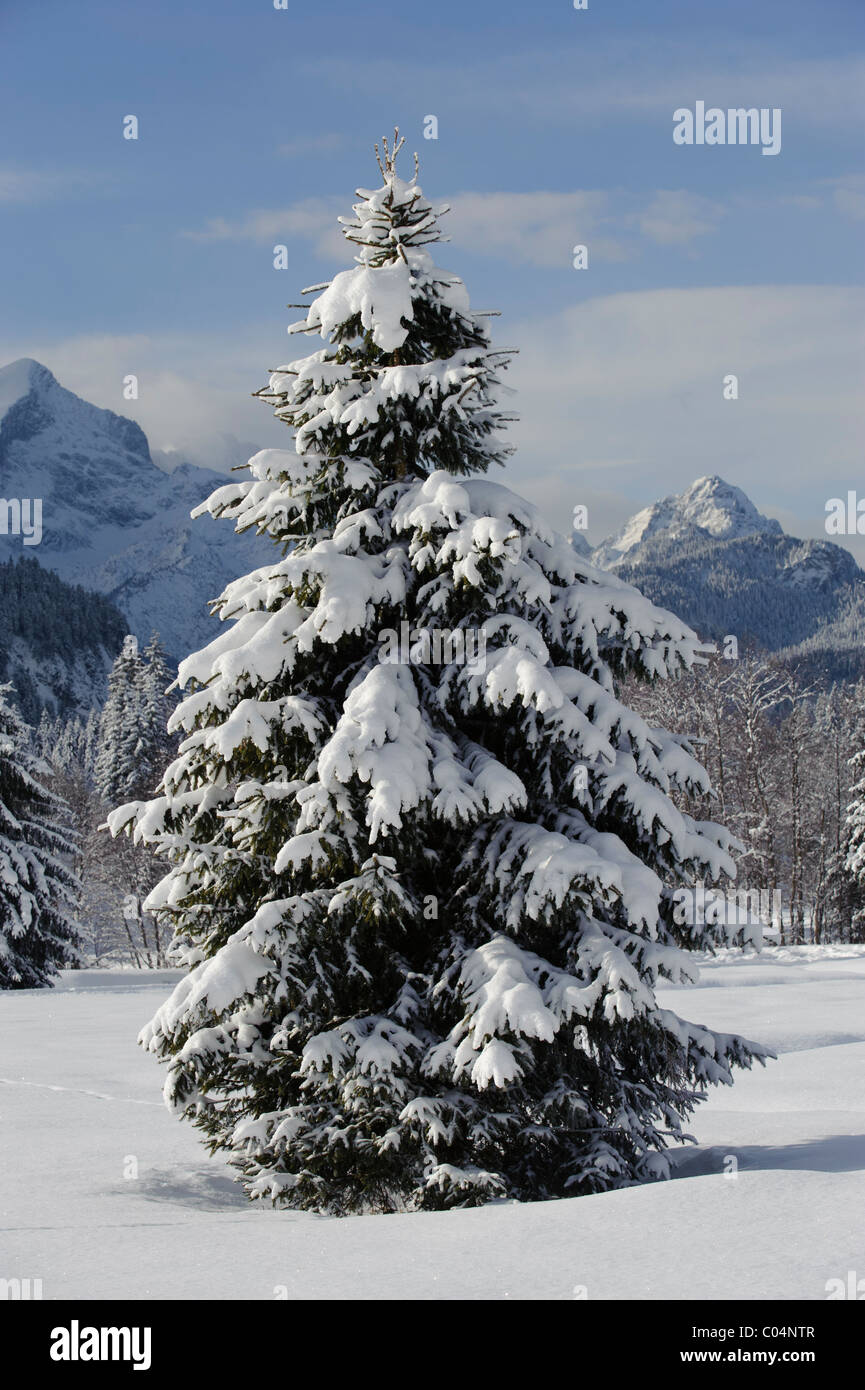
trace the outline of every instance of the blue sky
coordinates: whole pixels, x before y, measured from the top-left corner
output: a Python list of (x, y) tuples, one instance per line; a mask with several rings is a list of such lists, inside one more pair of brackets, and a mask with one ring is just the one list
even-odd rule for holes
[[(318, 4), (275, 11), (272, 0), (78, 1), (0, 0), (2, 50), (0, 199), (5, 267), (0, 357), (37, 356), (71, 389), (141, 420), (155, 448), (174, 448), (221, 467), (239, 446), (284, 442), (286, 434), (249, 395), (292, 350), (284, 333), (299, 289), (350, 263), (334, 225), (358, 185), (376, 181), (371, 142), (398, 122), (420, 157), (423, 190), (453, 208), (439, 261), (464, 276), (476, 307), (501, 309), (497, 339), (522, 349), (510, 373), (521, 421), (513, 433), (520, 452), (505, 478), (560, 522), (576, 501), (589, 504), (590, 538), (598, 540), (640, 505), (717, 471), (795, 533), (821, 535), (825, 499), (857, 486), (865, 496), (861, 394), (865, 193), (862, 159), (865, 7), (857, 0), (710, 3), (591, 0), (585, 12), (557, 3)], [(782, 149), (774, 158), (753, 147), (681, 147), (672, 142), (674, 109), (716, 105), (782, 108)], [(121, 381), (131, 371), (140, 377), (140, 399), (124, 402)], [(740, 400), (722, 401), (722, 376), (739, 375)], [(574, 270), (571, 249), (579, 241), (589, 246), (589, 269)], [(273, 270), (275, 243), (289, 246), (290, 269)], [(122, 139), (122, 118), (139, 116), (139, 140)], [(438, 118), (438, 140), (422, 138), (428, 114)], [(865, 537), (850, 544), (865, 563)]]

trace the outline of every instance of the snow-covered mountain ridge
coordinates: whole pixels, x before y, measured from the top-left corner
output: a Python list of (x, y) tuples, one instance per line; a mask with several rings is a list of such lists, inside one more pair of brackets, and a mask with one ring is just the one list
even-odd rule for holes
[(613, 571), (662, 606), (676, 613), (708, 640), (734, 634), (743, 645), (758, 646), (805, 665), (813, 679), (830, 680), (865, 675), (864, 645), (865, 575), (849, 551), (829, 541), (789, 537), (777, 521), (763, 516), (742, 490), (715, 476), (699, 478), (679, 496), (670, 496), (636, 513), (618, 532), (590, 552), (592, 564)]
[[(26, 357), (0, 369), (0, 496), (43, 499), (43, 532), (41, 544), (28, 552), (66, 580), (108, 596), (125, 615), (133, 632), (144, 642), (157, 629), (166, 648), (178, 659), (213, 638), (216, 629), (207, 607), (230, 580), (271, 558), (271, 547), (253, 535), (237, 537), (230, 527), (207, 518), (191, 522), (189, 512), (226, 479), (223, 475), (185, 463), (169, 474), (155, 464), (144, 431), (132, 420), (93, 405), (64, 388), (44, 365)], [(0, 561), (19, 553), (21, 538), (0, 535)]]
[(762, 515), (742, 490), (715, 475), (698, 478), (681, 495), (671, 495), (641, 510), (629, 519), (617, 534), (601, 543), (593, 553), (593, 562), (601, 568), (612, 569), (621, 564), (638, 562), (640, 548), (657, 537), (682, 538), (701, 532), (717, 540), (729, 540), (755, 535), (782, 535), (783, 531), (779, 523)]

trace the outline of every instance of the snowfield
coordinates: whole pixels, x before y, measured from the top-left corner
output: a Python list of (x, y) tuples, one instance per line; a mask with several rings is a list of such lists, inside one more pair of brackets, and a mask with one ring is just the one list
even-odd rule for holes
[(136, 1034), (168, 994), (178, 972), (67, 971), (56, 989), (0, 994), (0, 1278), (42, 1279), (44, 1298), (214, 1299), (449, 1299), (825, 1299), (827, 1281), (865, 1270), (865, 946), (769, 948), (758, 958), (726, 952), (704, 964), (698, 986), (659, 989), (659, 1001), (688, 1019), (760, 1041), (778, 1051), (780, 1060), (739, 1076), (734, 1087), (715, 1090), (690, 1126), (700, 1146), (680, 1151), (676, 1180), (582, 1198), (533, 1204), (499, 1203), (463, 1211), (333, 1219), (250, 1205), (221, 1159), (210, 1159), (192, 1128), (169, 1115), (160, 1098), (164, 1071), (136, 1045)]

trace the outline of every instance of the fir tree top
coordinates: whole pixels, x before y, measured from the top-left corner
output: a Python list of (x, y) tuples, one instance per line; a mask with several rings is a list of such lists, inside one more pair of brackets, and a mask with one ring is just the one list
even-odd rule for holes
[[(491, 348), (487, 317), (473, 314), (461, 279), (437, 267), (425, 247), (442, 239), (437, 219), (447, 208), (434, 209), (423, 196), (416, 174), (409, 183), (397, 176), (395, 166), (400, 140), (379, 161), (384, 180), (379, 190), (359, 190), (354, 219), (342, 219), (345, 238), (359, 248), (354, 268), (341, 272), (319, 290), (304, 319), (292, 325), (288, 331), (327, 338), (329, 346), (273, 370), (268, 386), (257, 392), (295, 432), (296, 463), (290, 466), (267, 450), (258, 456), (252, 471), (265, 483), (274, 464), (294, 495), (305, 499), (302, 520), (316, 529), (320, 519), (328, 531), (339, 517), (331, 495), (334, 488), (362, 495), (384, 481), (423, 476), (438, 468), (457, 473), (483, 472), (512, 453), (495, 433), (509, 418), (495, 409), (494, 401), (508, 353)], [(208, 505), (217, 514), (242, 495), (254, 504), (261, 491), (244, 485), (221, 489)], [(241, 523), (275, 534), (285, 523), (284, 513), (275, 518), (247, 507)]]

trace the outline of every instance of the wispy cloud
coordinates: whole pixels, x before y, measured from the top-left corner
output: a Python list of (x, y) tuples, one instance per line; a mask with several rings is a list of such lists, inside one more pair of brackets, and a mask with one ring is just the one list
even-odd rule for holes
[(386, 89), (395, 101), (413, 104), (417, 90), (436, 90), (442, 112), (482, 111), (487, 116), (518, 112), (527, 125), (551, 121), (560, 129), (563, 121), (582, 118), (632, 121), (634, 116), (668, 113), (702, 95), (710, 106), (780, 106), (804, 123), (819, 126), (843, 124), (847, 128), (865, 103), (865, 59), (859, 54), (807, 59), (779, 52), (778, 44), (725, 34), (723, 45), (712, 46), (703, 30), (676, 40), (667, 29), (647, 29), (626, 39), (621, 34), (608, 41), (596, 36), (590, 48), (565, 40), (554, 51), (549, 47), (498, 55), (486, 54), (476, 62), (433, 65), (420, 58), (395, 65), (385, 59), (364, 65), (361, 71), (350, 60), (319, 60), (310, 65), (329, 86), (345, 91)]
[(452, 210), (446, 220), (448, 235), (462, 248), (480, 251), (513, 264), (528, 264), (544, 267), (561, 267), (569, 262), (575, 243), (590, 243), (592, 258), (608, 261), (625, 261), (634, 253), (618, 236), (611, 235), (609, 228), (617, 225), (614, 218), (615, 198), (607, 192), (589, 190), (570, 192), (478, 193), (464, 192), (446, 200)]
[[(509, 375), (520, 420), (512, 429), (518, 448), (511, 470), (520, 490), (535, 496), (537, 478), (547, 478), (546, 493), (538, 498), (554, 518), (577, 502), (597, 501), (588, 526), (595, 541), (614, 529), (640, 505), (685, 486), (700, 474), (717, 473), (748, 491), (763, 510), (798, 512), (803, 533), (816, 533), (824, 517), (824, 497), (841, 493), (859, 477), (865, 409), (859, 384), (864, 366), (861, 327), (865, 314), (865, 291), (854, 287), (787, 285), (636, 292), (601, 297), (568, 307), (553, 318), (512, 325), (507, 336), (521, 348)], [(733, 372), (739, 379), (739, 400), (723, 399), (723, 378)], [(609, 503), (616, 489), (621, 499), (618, 512)]]
[(285, 142), (278, 146), (277, 153), (287, 158), (306, 157), (318, 154), (329, 154), (345, 148), (347, 141), (346, 133), (337, 131), (301, 136)]
[(298, 237), (307, 241), (321, 254), (331, 255), (335, 252), (344, 252), (345, 243), (336, 221), (338, 214), (346, 212), (345, 199), (312, 197), (280, 209), (262, 209), (251, 212), (241, 219), (232, 221), (219, 217), (208, 220), (203, 229), (182, 231), (181, 235), (189, 239), (205, 242), (249, 240), (261, 244), (278, 244), (285, 238)]
[[(442, 227), (457, 246), (517, 265), (557, 268), (569, 264), (575, 244), (588, 244), (593, 261), (624, 262), (639, 254), (641, 240), (663, 245), (686, 246), (715, 230), (724, 211), (722, 204), (681, 190), (666, 190), (638, 197), (616, 190), (579, 190), (571, 192), (463, 192), (435, 203), (450, 209)], [(344, 199), (310, 198), (281, 209), (259, 209), (237, 220), (210, 219), (203, 229), (187, 231), (182, 235), (199, 241), (252, 241), (264, 244), (295, 236), (306, 240), (322, 255), (344, 254), (344, 242), (335, 220), (346, 208)]]
[(75, 171), (26, 170), (0, 167), (0, 204), (31, 204), (50, 200), (93, 185), (95, 179), (93, 175)]
[(842, 214), (857, 221), (865, 220), (865, 175), (861, 174), (848, 175), (831, 182), (833, 199), (836, 207)]
[(682, 246), (691, 244), (695, 239), (715, 231), (725, 211), (724, 206), (716, 201), (684, 191), (665, 190), (657, 192), (646, 208), (637, 215), (640, 229), (644, 235), (657, 244), (664, 246)]

